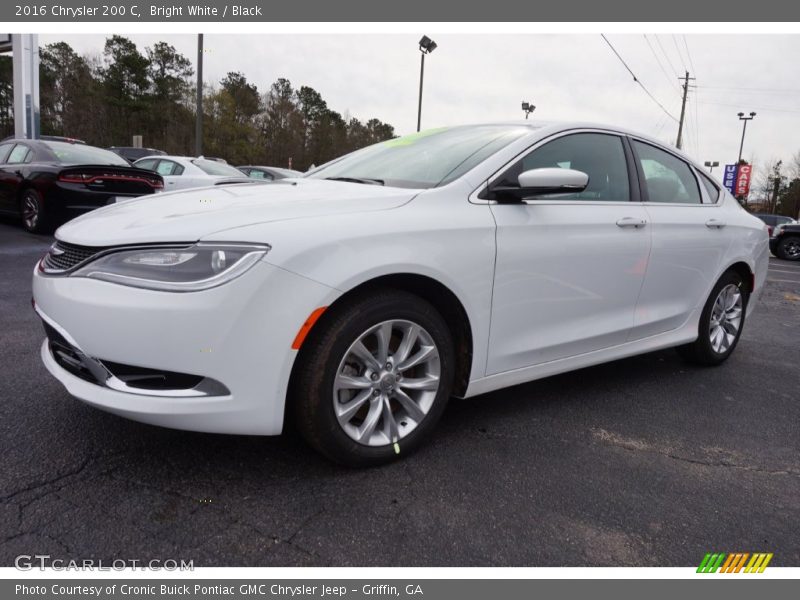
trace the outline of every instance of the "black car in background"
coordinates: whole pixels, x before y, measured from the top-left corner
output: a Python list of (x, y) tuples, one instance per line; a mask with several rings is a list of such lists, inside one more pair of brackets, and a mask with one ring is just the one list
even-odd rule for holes
[(166, 155), (166, 152), (158, 149), (135, 147), (121, 147), (113, 146), (108, 148), (108, 150), (124, 158), (132, 163), (139, 159), (149, 156), (162, 155)]
[(276, 167), (247, 165), (237, 167), (239, 170), (244, 172), (249, 178), (263, 180), (273, 180), (296, 177), (302, 177), (303, 173), (298, 171)]
[(755, 216), (764, 222), (767, 226), (769, 235), (771, 236), (774, 228), (778, 225), (793, 223), (795, 221), (790, 217), (766, 213), (753, 213), (753, 216)]
[(800, 260), (800, 224), (796, 223), (781, 224), (775, 228), (769, 242), (771, 252), (780, 259), (796, 261)]
[(115, 201), (154, 193), (163, 189), (163, 178), (158, 174), (131, 166), (125, 159), (107, 150), (75, 142), (45, 140), (13, 139), (0, 142), (0, 213), (20, 216), (26, 229), (32, 232), (46, 232), (72, 217)]

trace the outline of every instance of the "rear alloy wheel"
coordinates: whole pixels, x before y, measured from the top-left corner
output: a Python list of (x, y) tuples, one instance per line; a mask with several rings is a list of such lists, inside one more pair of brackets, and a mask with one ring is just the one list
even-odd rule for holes
[(728, 271), (715, 285), (701, 314), (698, 339), (693, 343), (677, 348), (682, 356), (690, 362), (703, 365), (718, 365), (725, 361), (733, 351), (741, 336), (749, 294), (741, 276), (733, 271)]
[(331, 308), (305, 341), (293, 379), (292, 400), (297, 428), (310, 444), (330, 459), (349, 466), (369, 466), (387, 462), (410, 453), (429, 437), (444, 409), (451, 391), (454, 370), (452, 338), (444, 320), (432, 305), (417, 296), (396, 289), (372, 292), (343, 306)]
[(794, 236), (783, 238), (778, 245), (776, 255), (780, 258), (787, 260), (794, 261), (800, 260), (800, 237)]
[(47, 225), (44, 204), (38, 192), (33, 189), (28, 189), (24, 191), (20, 201), (20, 212), (25, 229), (33, 233), (40, 233), (46, 231)]

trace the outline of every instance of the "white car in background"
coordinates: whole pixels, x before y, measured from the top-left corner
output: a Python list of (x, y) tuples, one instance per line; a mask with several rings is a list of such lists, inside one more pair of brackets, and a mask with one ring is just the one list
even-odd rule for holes
[(134, 166), (154, 171), (162, 176), (164, 180), (164, 192), (233, 183), (252, 183), (245, 173), (234, 167), (218, 161), (201, 157), (197, 158), (177, 156), (159, 156), (155, 155), (142, 158), (134, 162)]
[(525, 122), (448, 128), (423, 132), (379, 143), (323, 165), (302, 178), (173, 194), (168, 204), (155, 197), (106, 207), (66, 223), (32, 277), (35, 306), (48, 334), (40, 352), (45, 366), (72, 394), (96, 407), (147, 423), (198, 431), (245, 434), (279, 434), (287, 413), (311, 445), (333, 460), (352, 465), (371, 465), (404, 456), (429, 438), (451, 395), (468, 397), (567, 371), (673, 346), (694, 363), (717, 366), (730, 357), (765, 282), (768, 262), (767, 229), (688, 157), (662, 142), (629, 131), (590, 124), (540, 124)]

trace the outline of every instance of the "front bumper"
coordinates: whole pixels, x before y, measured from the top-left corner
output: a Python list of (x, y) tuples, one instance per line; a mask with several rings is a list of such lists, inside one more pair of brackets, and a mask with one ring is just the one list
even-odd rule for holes
[(172, 293), (138, 289), (80, 277), (50, 277), (34, 271), (33, 288), (36, 310), (50, 327), (81, 354), (101, 365), (110, 364), (194, 375), (206, 382), (190, 389), (139, 389), (121, 384), (117, 378), (79, 377), (74, 369), (64, 369), (64, 355), (55, 358), (52, 345), (45, 341), (40, 352), (46, 368), (66, 387), (70, 394), (98, 408), (141, 422), (180, 429), (221, 433), (269, 435), (281, 433), (289, 377), (296, 353), (290, 346), (306, 318), (316, 308), (331, 303), (338, 291), (261, 261), (242, 276), (222, 286), (200, 292)]

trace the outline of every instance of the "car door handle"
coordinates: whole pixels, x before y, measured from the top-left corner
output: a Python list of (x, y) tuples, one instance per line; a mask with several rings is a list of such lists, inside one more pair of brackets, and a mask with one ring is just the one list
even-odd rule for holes
[(726, 226), (726, 222), (721, 220), (715, 219), (709, 219), (709, 220), (705, 222), (705, 225), (710, 228), (722, 228)]
[(648, 223), (645, 219), (630, 217), (625, 217), (616, 221), (616, 225), (620, 227), (628, 227), (639, 228), (643, 227)]

